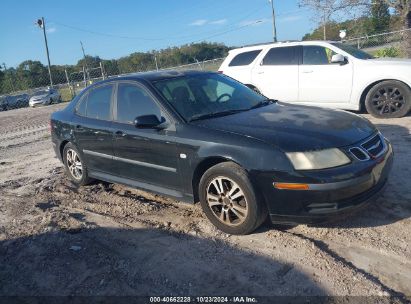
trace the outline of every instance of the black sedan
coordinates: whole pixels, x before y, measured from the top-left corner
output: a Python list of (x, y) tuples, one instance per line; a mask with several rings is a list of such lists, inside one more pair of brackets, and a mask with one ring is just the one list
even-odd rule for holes
[(247, 234), (256, 229), (269, 216), (272, 222), (285, 224), (314, 223), (333, 219), (365, 205), (385, 186), (392, 163), (393, 154), (391, 145), (369, 121), (357, 115), (341, 111), (285, 104), (270, 100), (227, 76), (205, 72), (179, 72), (170, 71), (138, 74), (105, 80), (88, 87), (63, 110), (53, 114), (51, 118), (52, 140), (57, 156), (63, 161), (69, 175), (76, 184), (84, 185), (95, 179), (119, 183), (191, 202), (200, 201), (205, 214), (214, 225), (225, 232), (233, 234)]

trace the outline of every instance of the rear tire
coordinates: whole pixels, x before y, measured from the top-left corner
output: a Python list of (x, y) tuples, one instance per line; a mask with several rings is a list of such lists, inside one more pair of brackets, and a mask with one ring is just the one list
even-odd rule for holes
[(71, 143), (67, 143), (63, 150), (63, 162), (66, 168), (66, 172), (70, 178), (76, 185), (81, 186), (89, 184), (93, 180), (88, 177), (88, 172), (87, 167), (82, 158), (77, 148)]
[(225, 233), (237, 235), (243, 235), (251, 233), (261, 225), (267, 217), (267, 208), (259, 201), (245, 170), (238, 165), (232, 162), (225, 162), (216, 165), (207, 170), (202, 177), (199, 184), (199, 192), (200, 200), (203, 211), (212, 224)]
[(405, 84), (399, 81), (391, 80), (383, 81), (371, 88), (366, 97), (365, 106), (368, 113), (377, 118), (399, 118), (407, 115), (411, 108), (411, 89)]

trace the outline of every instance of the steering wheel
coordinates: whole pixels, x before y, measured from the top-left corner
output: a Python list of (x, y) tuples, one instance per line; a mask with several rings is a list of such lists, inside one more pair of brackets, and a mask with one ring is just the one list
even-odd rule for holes
[(221, 99), (225, 97), (226, 97), (230, 98), (226, 101), (228, 101), (233, 97), (230, 95), (231, 94), (225, 93), (221, 95), (217, 98), (216, 102), (217, 102), (221, 103)]

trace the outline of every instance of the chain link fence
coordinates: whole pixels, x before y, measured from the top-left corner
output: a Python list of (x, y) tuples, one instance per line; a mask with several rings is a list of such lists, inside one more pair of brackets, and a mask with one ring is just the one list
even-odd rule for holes
[[(101, 61), (91, 66), (84, 66), (80, 69), (69, 66), (65, 69), (57, 69), (52, 67), (51, 71), (53, 83), (52, 89), (50, 86), (50, 80), (47, 69), (36, 66), (32, 63), (27, 63), (27, 69), (13, 74), (6, 74), (3, 79), (3, 87), (7, 86), (6, 91), (10, 92), (9, 94), (0, 96), (0, 111), (8, 110), (36, 105), (70, 101), (75, 96), (82, 90), (89, 85), (98, 81), (111, 77), (128, 75), (133, 73), (157, 70), (194, 70), (217, 71), (224, 58), (219, 58), (200, 62), (194, 59), (194, 63), (174, 66), (170, 64), (163, 63), (160, 56), (152, 54), (149, 61), (145, 61), (145, 64), (122, 64), (120, 60)], [(341, 42), (365, 51), (377, 57), (406, 57), (409, 52), (406, 48), (410, 46), (411, 36), (411, 29), (407, 29), (392, 32), (346, 39)], [(18, 88), (29, 88), (23, 90)]]
[(405, 58), (408, 57), (409, 51), (406, 49), (409, 48), (409, 44), (411, 39), (411, 29), (405, 29), (396, 31), (360, 37), (354, 38), (346, 39), (341, 42), (348, 44), (356, 48), (361, 49), (377, 57), (401, 57)]
[[(41, 73), (30, 75), (30, 78), (23, 75), (8, 75), (6, 82), (10, 87), (11, 94), (0, 96), (0, 111), (10, 110), (29, 106), (48, 105), (50, 104), (69, 101), (86, 87), (98, 81), (112, 77), (123, 76), (140, 72), (160, 70), (192, 70), (217, 71), (224, 58), (215, 59), (176, 66), (160, 67), (157, 62), (152, 66), (142, 67), (128, 66), (122, 69), (127, 73), (121, 73), (121, 69), (111, 61), (107, 63), (101, 61), (97, 67), (88, 67), (84, 66), (81, 70), (76, 70), (52, 71), (53, 86), (51, 87), (48, 73)], [(21, 86), (29, 87), (29, 89), (23, 90), (16, 90)]]

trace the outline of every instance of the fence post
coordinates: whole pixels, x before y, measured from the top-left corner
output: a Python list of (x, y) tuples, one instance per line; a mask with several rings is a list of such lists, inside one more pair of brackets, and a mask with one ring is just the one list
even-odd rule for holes
[(201, 70), (203, 70), (203, 67), (202, 67), (200, 62), (198, 60), (198, 58), (197, 60), (194, 56), (193, 58), (196, 62), (200, 69)]
[(102, 62), (100, 61), (99, 63), (101, 71), (103, 81), (104, 80), (106, 79), (104, 67)]
[(83, 74), (84, 86), (86, 89), (87, 85), (87, 80), (85, 67), (83, 65)]
[(65, 74), (67, 82), (70, 92), (72, 98), (76, 97), (75, 96), (75, 89), (74, 91), (71, 85), (67, 71), (67, 69), (65, 69)]

